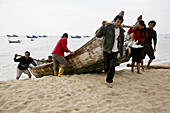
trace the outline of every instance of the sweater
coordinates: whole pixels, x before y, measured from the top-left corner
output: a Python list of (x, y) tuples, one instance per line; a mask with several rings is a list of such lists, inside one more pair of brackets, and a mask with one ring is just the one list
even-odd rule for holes
[(128, 34), (134, 33), (133, 36), (132, 42), (133, 41), (135, 41), (133, 40), (138, 41), (138, 44), (143, 44), (143, 41), (147, 39), (148, 35), (146, 31), (145, 30), (146, 34), (144, 37), (144, 32), (142, 32), (142, 36), (140, 30), (135, 28), (132, 29), (131, 27), (128, 31)]
[(37, 65), (31, 57), (29, 57), (28, 61), (25, 57), (21, 57), (21, 58), (16, 59), (18, 58), (14, 58), (15, 63), (16, 62), (20, 62), (18, 66), (18, 67), (20, 70), (24, 70), (28, 69), (28, 68), (31, 62), (34, 66), (38, 66)]
[(157, 34), (155, 30), (147, 28), (148, 37), (144, 42), (144, 44), (148, 44), (151, 45), (152, 43), (152, 38), (154, 42), (154, 45), (158, 44), (157, 43)]
[(52, 54), (55, 54), (65, 57), (64, 54), (64, 52), (70, 52), (70, 51), (67, 47), (67, 39), (65, 38), (61, 38), (58, 42), (57, 44), (52, 52)]

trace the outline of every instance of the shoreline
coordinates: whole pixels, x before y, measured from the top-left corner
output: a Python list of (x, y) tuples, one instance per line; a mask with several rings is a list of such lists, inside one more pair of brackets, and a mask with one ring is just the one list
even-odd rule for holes
[[(38, 78), (18, 80), (0, 81), (0, 112), (6, 113), (13, 112), (22, 112), (26, 113), (33, 112), (62, 113), (60, 112), (70, 113), (74, 112), (78, 113), (97, 112), (104, 113), (109, 112), (113, 113), (114, 112), (157, 112), (162, 113), (170, 111), (170, 74), (170, 69), (151, 69), (147, 70), (141, 74), (137, 74), (135, 69), (135, 72), (132, 72), (128, 69), (124, 69), (126, 70), (116, 71), (114, 79), (113, 88), (109, 88), (104, 85), (105, 77), (105, 73), (99, 73), (87, 74), (75, 75), (61, 78), (52, 76), (47, 76), (42, 78)], [(167, 65), (170, 66), (170, 62), (163, 65)]]
[[(123, 63), (119, 66), (116, 66), (115, 68), (115, 72), (118, 71), (127, 70), (130, 69), (128, 70), (132, 69), (126, 65), (131, 63), (131, 61), (129, 62), (130, 61)], [(163, 66), (167, 66), (170, 65), (170, 60), (169, 62), (165, 62), (167, 63), (163, 62), (158, 63), (152, 62), (154, 63), (150, 65), (152, 66), (157, 65)], [(20, 80), (23, 80), (28, 78), (28, 76), (27, 75), (23, 73), (21, 76)], [(15, 79), (4, 80), (0, 80), (0, 82), (7, 81), (16, 80), (15, 77), (13, 78)], [(32, 73), (32, 79), (36, 78)], [(14, 74), (16, 74), (16, 73), (14, 70)], [(103, 73), (103, 72), (104, 71), (100, 72)], [(91, 74), (89, 73), (88, 73), (86, 74)], [(69, 76), (74, 76), (72, 75), (71, 75)], [(15, 68), (17, 67), (16, 65)], [(13, 75), (15, 76), (17, 75), (15, 75)], [(24, 78), (23, 76), (24, 74)], [(146, 63), (145, 62), (145, 64), (146, 64)], [(95, 72), (94, 71), (94, 73), (95, 73)]]

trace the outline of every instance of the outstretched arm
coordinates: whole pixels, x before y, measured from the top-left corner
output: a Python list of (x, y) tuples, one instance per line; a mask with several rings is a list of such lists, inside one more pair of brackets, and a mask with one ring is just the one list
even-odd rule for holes
[(134, 33), (136, 29), (134, 28), (130, 28), (127, 33), (129, 34)]
[(37, 65), (33, 59), (32, 63), (34, 66), (38, 66)]

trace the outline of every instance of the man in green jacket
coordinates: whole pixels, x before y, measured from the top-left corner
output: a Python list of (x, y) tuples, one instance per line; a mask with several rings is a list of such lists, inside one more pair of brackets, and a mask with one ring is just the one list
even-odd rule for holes
[(104, 64), (104, 69), (107, 75), (106, 82), (105, 84), (110, 88), (112, 88), (113, 76), (114, 78), (115, 71), (115, 67), (117, 59), (117, 54), (120, 53), (121, 58), (123, 55), (124, 39), (124, 29), (120, 27), (124, 19), (122, 18), (124, 17), (119, 15), (114, 18), (114, 23), (110, 25), (105, 25), (105, 23), (104, 21), (102, 25), (96, 32), (96, 36), (99, 38), (103, 37), (103, 48)]

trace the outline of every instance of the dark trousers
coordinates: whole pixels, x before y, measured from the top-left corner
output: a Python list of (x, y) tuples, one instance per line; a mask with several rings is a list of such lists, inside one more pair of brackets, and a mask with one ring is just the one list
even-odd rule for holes
[(114, 52), (110, 53), (110, 54), (104, 51), (103, 50), (104, 62), (104, 69), (106, 73), (108, 73), (106, 80), (108, 83), (112, 83), (113, 82), (113, 78), (115, 73), (115, 69), (117, 58), (117, 56), (118, 52)]
[(142, 63), (141, 62), (141, 52), (142, 48), (131, 48), (132, 62)]

